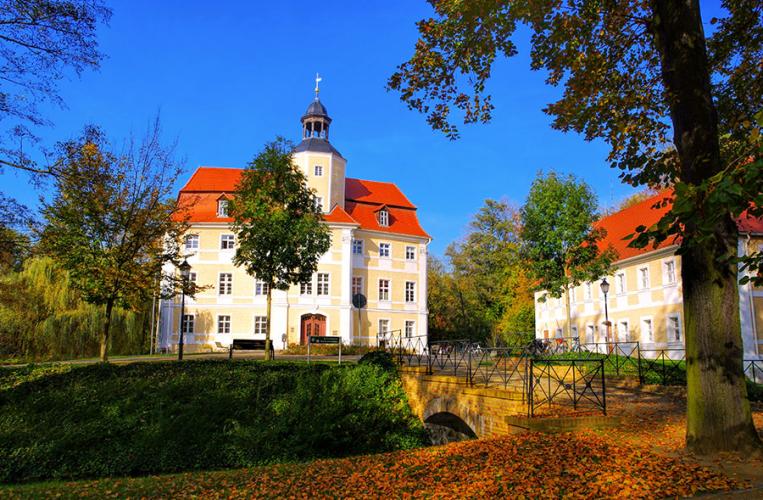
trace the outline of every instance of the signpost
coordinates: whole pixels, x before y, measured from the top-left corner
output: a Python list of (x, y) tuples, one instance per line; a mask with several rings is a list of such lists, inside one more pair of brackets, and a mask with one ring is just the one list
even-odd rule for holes
[(310, 347), (312, 344), (335, 345), (339, 345), (339, 356), (338, 361), (341, 366), (341, 360), (342, 344), (340, 336), (309, 336), (308, 339), (308, 365), (310, 361)]

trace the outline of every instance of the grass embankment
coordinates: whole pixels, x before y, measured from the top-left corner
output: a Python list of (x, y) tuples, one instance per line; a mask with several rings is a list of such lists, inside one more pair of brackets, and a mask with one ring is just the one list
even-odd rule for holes
[(253, 466), (267, 463), (300, 461), (314, 458), (379, 452), (420, 446), (425, 436), (421, 425), (411, 414), (403, 391), (394, 373), (372, 366), (333, 367), (314, 364), (275, 362), (199, 360), (180, 363), (141, 363), (115, 365), (28, 367), (0, 370), (0, 482), (141, 475), (180, 471)]
[(577, 435), (528, 433), (500, 438), (454, 443), (446, 446), (340, 459), (318, 460), (311, 463), (278, 465), (239, 470), (195, 473), (141, 478), (30, 485), (8, 488), (0, 493), (12, 498), (43, 497), (145, 498), (150, 497), (181, 498), (397, 498), (408, 497), (467, 498), (659, 498), (688, 496), (698, 492), (724, 490), (745, 487), (744, 483), (703, 467), (687, 459), (655, 454), (641, 447), (618, 442), (590, 433)]

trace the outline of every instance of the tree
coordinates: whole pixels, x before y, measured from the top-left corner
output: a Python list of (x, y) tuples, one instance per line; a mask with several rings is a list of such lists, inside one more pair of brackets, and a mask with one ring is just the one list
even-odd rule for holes
[(331, 243), (330, 231), (324, 222), (313, 191), (307, 187), (305, 177), (292, 160), (293, 145), (282, 138), (277, 139), (265, 145), (264, 150), (252, 160), (244, 171), (238, 184), (229, 211), (234, 220), (233, 225), (237, 240), (236, 252), (233, 260), (235, 265), (244, 267), (247, 273), (267, 284), (266, 341), (265, 359), (270, 360), (271, 333), (270, 329), (272, 294), (273, 289), (287, 290), (289, 286), (309, 281), (317, 268), (319, 258), (329, 250)]
[[(100, 359), (107, 362), (113, 308), (117, 305), (138, 307), (148, 301), (165, 264), (171, 262), (177, 264), (180, 257), (180, 237), (185, 228), (183, 210), (171, 196), (180, 169), (173, 157), (172, 148), (162, 147), (159, 138), (158, 120), (138, 146), (130, 142), (120, 154), (112, 152), (101, 131), (95, 128), (87, 128), (80, 139), (59, 144), (61, 171), (56, 179), (56, 195), (52, 202), (43, 204), (42, 212), (46, 223), (41, 235), (41, 246), (68, 271), (73, 287), (80, 291), (85, 301), (105, 307), (100, 346)], [(166, 275), (165, 280), (171, 283), (180, 282), (174, 275)]]
[(611, 250), (600, 251), (598, 243), (606, 235), (602, 229), (593, 227), (598, 217), (596, 212), (597, 198), (588, 185), (572, 176), (562, 177), (552, 172), (545, 176), (540, 172), (531, 187), (525, 204), (522, 208), (522, 234), (524, 254), (538, 289), (547, 291), (548, 295), (557, 298), (565, 296), (567, 320), (565, 336), (571, 337), (571, 310), (570, 291), (584, 281), (593, 281), (607, 274), (609, 267), (615, 256)]
[(104, 55), (98, 50), (96, 34), (99, 24), (108, 22), (112, 12), (99, 0), (0, 0), (0, 121), (5, 126), (0, 132), (0, 167), (12, 167), (36, 174), (51, 174), (58, 169), (59, 165), (38, 165), (29, 155), (30, 149), (38, 140), (32, 128), (49, 124), (39, 111), (39, 105), (48, 102), (61, 106), (63, 102), (58, 92), (58, 83), (69, 69), (80, 75), (85, 69), (97, 69)]
[[(756, 119), (763, 105), (763, 5), (758, 0), (723, 0), (728, 16), (710, 21), (718, 26), (711, 38), (705, 36), (698, 0), (583, 0), (574, 2), (430, 0), (436, 16), (418, 22), (420, 37), (414, 53), (389, 79), (389, 88), (399, 91), (410, 108), (426, 113), (430, 125), (454, 138), (459, 134), (449, 115), (454, 108), (463, 112), (464, 122), (489, 121), (493, 108), (485, 88), (497, 55), (514, 56), (518, 50), (512, 39), (518, 25), (527, 24), (532, 31), (531, 68), (548, 70), (548, 84), (565, 86), (563, 96), (544, 110), (553, 117), (553, 128), (582, 133), (587, 140), (604, 139), (610, 146), (609, 162), (623, 171), (622, 178), (633, 185), (670, 183), (675, 186), (671, 211), (653, 228), (642, 228), (634, 246), (673, 237), (680, 245), (684, 299), (688, 391), (687, 446), (700, 454), (726, 450), (761, 450), (761, 443), (753, 425), (742, 367), (742, 344), (738, 311), (736, 217), (746, 210), (753, 216), (763, 216), (763, 163), (760, 159), (761, 125)], [(763, 252), (742, 259), (742, 265), (763, 271)], [(737, 145), (734, 155), (722, 155), (721, 135)]]

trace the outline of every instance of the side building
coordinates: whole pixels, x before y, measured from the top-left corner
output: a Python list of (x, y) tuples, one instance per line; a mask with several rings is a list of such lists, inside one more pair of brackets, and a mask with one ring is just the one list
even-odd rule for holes
[[(309, 335), (341, 336), (345, 343), (375, 344), (393, 333), (410, 337), (427, 335), (427, 251), (430, 238), (418, 222), (417, 209), (395, 184), (345, 177), (347, 162), (329, 141), (330, 117), (317, 95), (302, 118), (302, 140), (294, 149), (294, 161), (306, 177), (308, 186), (314, 190), (332, 237), (331, 249), (321, 258), (311, 281), (273, 292), (271, 334), (276, 350), (290, 344), (305, 344)], [(179, 194), (179, 201), (190, 207), (190, 226), (185, 237), (185, 252), (191, 268), (190, 280), (206, 288), (193, 299), (186, 298), (184, 317), (180, 317), (180, 297), (161, 303), (158, 343), (159, 350), (176, 350), (179, 331), (183, 328), (186, 352), (214, 350), (230, 344), (232, 338), (264, 338), (267, 286), (232, 263), (237, 244), (226, 209), (241, 175), (242, 169), (199, 167)], [(361, 293), (366, 299), (365, 307), (355, 308), (352, 297)]]
[[(667, 240), (654, 249), (651, 245), (642, 249), (630, 248), (624, 238), (641, 225), (650, 226), (659, 220), (670, 207), (653, 208), (657, 202), (669, 196), (671, 192), (662, 192), (651, 198), (602, 219), (597, 223), (607, 231), (607, 236), (599, 245), (603, 248), (612, 247), (619, 254), (610, 276), (605, 277), (610, 289), (605, 296), (601, 281), (585, 283), (571, 290), (571, 336), (579, 338), (581, 344), (612, 342), (639, 342), (643, 353), (684, 348), (684, 315), (681, 273), (681, 256), (676, 254), (678, 246)], [(739, 285), (740, 316), (745, 360), (763, 359), (763, 289), (749, 284)], [(566, 336), (565, 297), (540, 302), (543, 292), (537, 292), (535, 298), (536, 338), (560, 338)], [(738, 252), (740, 256), (763, 251), (763, 220), (742, 216), (737, 222), (739, 229)]]

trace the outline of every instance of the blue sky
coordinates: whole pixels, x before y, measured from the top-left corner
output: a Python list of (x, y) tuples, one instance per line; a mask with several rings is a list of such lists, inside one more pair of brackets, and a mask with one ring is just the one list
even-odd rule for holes
[[(633, 192), (606, 163), (607, 145), (550, 129), (550, 119), (540, 110), (559, 96), (560, 90), (544, 85), (544, 73), (529, 71), (528, 34), (518, 37), (520, 55), (497, 63), (488, 89), (494, 94), (495, 114), (491, 124), (461, 127), (462, 138), (454, 142), (430, 130), (422, 116), (408, 110), (394, 93), (385, 92), (386, 78), (411, 54), (416, 37), (415, 21), (431, 13), (425, 0), (393, 0), (382, 2), (327, 1), (229, 2), (123, 0), (111, 2), (113, 17), (109, 26), (100, 30), (99, 41), (107, 57), (100, 70), (61, 82), (61, 93), (68, 107), (43, 110), (55, 125), (41, 132), (47, 143), (74, 137), (87, 122), (101, 125), (114, 140), (142, 132), (160, 110), (166, 140), (178, 139), (177, 151), (187, 167), (179, 188), (198, 165), (241, 167), (278, 134), (297, 141), (301, 132), (299, 119), (312, 98), (315, 72), (322, 74), (321, 97), (332, 118), (331, 141), (348, 160), (347, 176), (395, 182), (419, 209), (421, 224), (434, 238), (430, 251), (440, 256), (449, 243), (463, 235), (470, 218), (488, 198), (504, 198), (520, 206), (538, 169), (575, 173), (594, 188), (602, 206), (610, 206)], [(0, 178), (2, 191), (34, 207), (37, 197), (23, 178), (7, 171)], [(718, 2), (702, 2), (704, 18), (718, 14)]]

